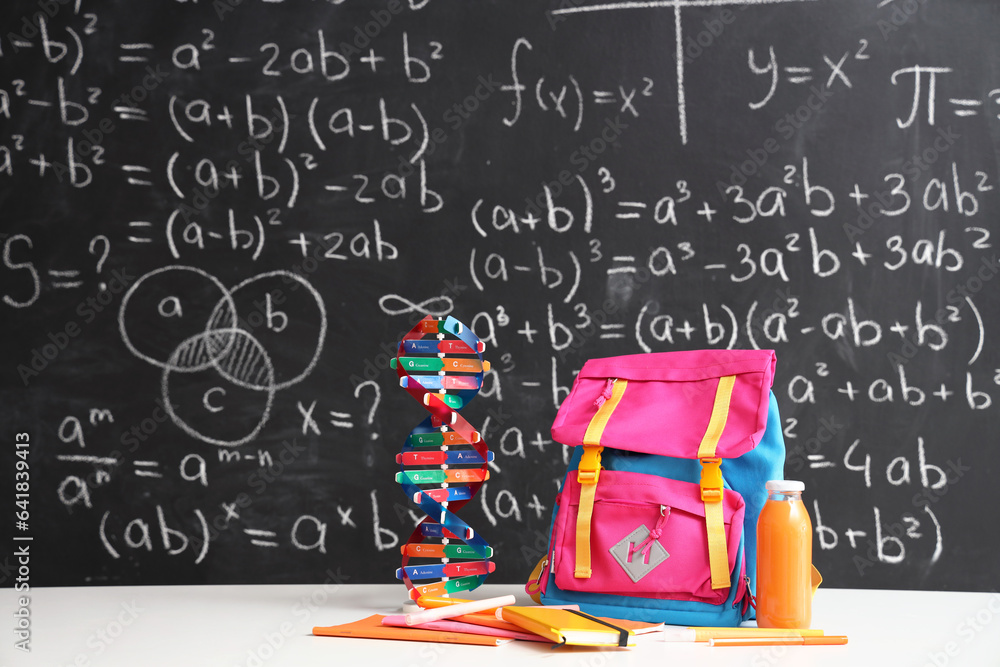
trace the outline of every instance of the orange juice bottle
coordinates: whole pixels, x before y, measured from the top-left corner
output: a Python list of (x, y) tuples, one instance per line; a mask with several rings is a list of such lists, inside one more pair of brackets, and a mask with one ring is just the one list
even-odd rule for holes
[(805, 487), (801, 481), (771, 480), (766, 483), (768, 499), (759, 516), (757, 527), (757, 596), (756, 618), (759, 627), (776, 628), (809, 628), (811, 623), (812, 579), (812, 524), (801, 497)]

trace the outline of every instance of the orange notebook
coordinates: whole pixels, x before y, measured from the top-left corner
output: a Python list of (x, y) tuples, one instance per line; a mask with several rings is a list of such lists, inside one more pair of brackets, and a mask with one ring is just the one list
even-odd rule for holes
[(559, 644), (565, 644), (595, 646), (635, 646), (635, 632), (628, 628), (616, 625), (613, 620), (605, 620), (577, 611), (540, 607), (530, 607), (508, 606), (500, 609), (497, 614), (504, 620)]
[(384, 626), (380, 623), (384, 615), (375, 614), (366, 618), (350, 623), (328, 627), (318, 626), (313, 628), (313, 634), (319, 636), (357, 637), (362, 638), (417, 641), (490, 646), (498, 646), (514, 640), (509, 639), (455, 632), (446, 632), (414, 628)]

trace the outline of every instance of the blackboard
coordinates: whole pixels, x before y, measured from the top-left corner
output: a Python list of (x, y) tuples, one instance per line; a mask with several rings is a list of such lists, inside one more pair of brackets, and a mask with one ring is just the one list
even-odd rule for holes
[[(461, 513), (496, 549), (494, 582), (522, 582), (541, 553), (567, 451), (548, 435), (558, 405), (586, 358), (708, 347), (774, 348), (779, 358), (775, 386), (788, 448), (786, 476), (803, 480), (815, 528), (815, 561), (832, 587), (989, 590), (998, 580), (998, 411), (997, 184), (1000, 137), (1000, 11), (994, 2), (923, 0), (815, 0), (628, 3), (260, 0), (50, 1), (5, 3), (0, 12), (0, 211), (2, 215), (2, 430), (5, 554), (30, 545), (30, 566), (5, 558), (4, 585), (25, 577), (34, 585), (392, 581), (402, 543), (420, 515), (394, 482), (396, 451), (426, 412), (402, 390), (388, 364), (402, 335), (423, 315), (454, 316), (484, 339), (492, 366), (483, 391), (462, 412), (496, 452), (489, 480)], [(248, 354), (263, 361), (240, 383), (181, 368), (208, 323), (224, 321), (236, 309)]]

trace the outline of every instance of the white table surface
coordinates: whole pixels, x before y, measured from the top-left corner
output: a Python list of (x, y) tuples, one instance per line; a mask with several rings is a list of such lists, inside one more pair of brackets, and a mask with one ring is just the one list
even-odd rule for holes
[[(188, 665), (247, 667), (300, 666), (484, 667), (542, 663), (552, 666), (599, 667), (606, 665), (674, 665), (771, 667), (790, 664), (796, 667), (865, 665), (906, 666), (1000, 665), (1000, 594), (820, 589), (814, 601), (813, 627), (849, 636), (848, 646), (713, 648), (705, 644), (681, 644), (645, 639), (634, 649), (549, 648), (546, 644), (516, 642), (498, 647), (486, 647), (312, 636), (312, 627), (350, 622), (375, 613), (397, 613), (405, 597), (403, 585), (326, 585), (110, 587), (43, 588), (30, 590), (31, 653), (14, 650), (13, 618), (17, 594), (10, 588), (0, 591), (0, 618), (5, 626), (0, 633), (0, 665), (54, 667)], [(527, 602), (520, 586), (488, 585), (469, 595), (478, 598), (512, 593)]]

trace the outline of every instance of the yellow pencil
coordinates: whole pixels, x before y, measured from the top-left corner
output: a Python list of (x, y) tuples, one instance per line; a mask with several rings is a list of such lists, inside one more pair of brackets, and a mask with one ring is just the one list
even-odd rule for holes
[(780, 638), (794, 638), (823, 636), (823, 630), (806, 628), (798, 629), (784, 629), (749, 627), (691, 627), (682, 629), (665, 629), (662, 634), (662, 641), (685, 642), (707, 642), (715, 638), (730, 638), (734, 639), (751, 637)]

